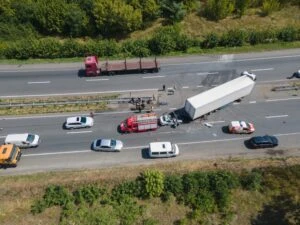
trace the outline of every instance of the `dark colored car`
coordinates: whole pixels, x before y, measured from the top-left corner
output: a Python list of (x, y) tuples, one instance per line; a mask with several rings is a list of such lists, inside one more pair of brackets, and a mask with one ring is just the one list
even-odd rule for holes
[(250, 147), (255, 148), (263, 148), (276, 147), (278, 144), (278, 139), (274, 136), (267, 135), (263, 136), (257, 136), (253, 137), (250, 139), (249, 140)]

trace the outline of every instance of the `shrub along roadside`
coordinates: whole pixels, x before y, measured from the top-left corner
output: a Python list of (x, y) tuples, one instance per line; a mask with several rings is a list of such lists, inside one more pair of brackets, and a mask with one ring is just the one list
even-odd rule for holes
[(266, 43), (287, 42), (300, 41), (300, 27), (292, 26), (285, 27), (277, 30), (272, 30), (268, 29), (259, 31), (255, 30), (245, 30), (241, 29), (231, 30), (220, 35), (213, 33), (209, 34), (201, 40), (189, 37), (181, 32), (179, 26), (167, 26), (161, 28), (149, 39), (130, 41), (119, 43), (114, 40), (95, 40), (89, 39), (85, 41), (71, 39), (60, 41), (54, 38), (34, 39), (33, 38), (16, 42), (8, 42), (0, 44), (0, 58), (9, 59), (50, 58), (48, 59), (57, 58), (82, 57), (89, 54), (94, 54), (100, 57), (114, 57), (119, 56), (124, 57), (146, 57), (152, 55), (165, 55), (171, 52), (187, 52), (189, 48), (195, 47), (199, 47), (203, 49), (212, 49), (216, 47), (236, 47), (248, 45), (254, 45)]
[[(176, 198), (178, 204), (183, 204), (190, 208), (193, 213), (202, 215), (220, 212), (228, 212), (231, 202), (232, 189), (245, 188), (245, 190), (260, 190), (263, 182), (262, 172), (258, 171), (248, 172), (245, 171), (240, 174), (222, 170), (214, 172), (193, 172), (180, 175), (176, 174), (170, 175), (164, 174), (157, 170), (146, 170), (139, 175), (135, 180), (129, 181), (125, 181), (112, 187), (111, 191), (98, 185), (87, 184), (79, 187), (72, 192), (64, 187), (60, 186), (51, 185), (47, 187), (43, 198), (37, 200), (32, 204), (31, 211), (34, 215), (42, 212), (46, 209), (53, 206), (60, 206), (62, 210), (60, 217), (62, 225), (68, 220), (73, 221), (79, 220), (81, 224), (94, 224), (101, 219), (104, 224), (144, 224), (145, 221), (151, 221), (151, 224), (157, 224), (157, 222), (151, 218), (145, 218), (145, 203), (140, 203), (147, 200), (160, 197), (163, 202), (168, 201), (172, 195)], [(90, 216), (85, 214), (90, 210)], [(260, 178), (257, 180), (258, 174), (260, 174)], [(111, 217), (105, 216), (111, 213)]]

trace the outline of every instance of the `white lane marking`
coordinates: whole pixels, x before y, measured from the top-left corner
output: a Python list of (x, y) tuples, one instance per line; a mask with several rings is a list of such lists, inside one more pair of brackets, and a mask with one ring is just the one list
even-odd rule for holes
[(255, 101), (249, 101), (249, 104), (255, 104), (257, 102)]
[(195, 144), (208, 143), (223, 142), (233, 141), (238, 140), (244, 140), (250, 138), (248, 137), (244, 137), (242, 138), (238, 138), (224, 139), (208, 140), (204, 141), (190, 142), (186, 142), (176, 143), (179, 145), (191, 145)]
[(226, 121), (210, 121), (206, 123), (215, 124), (220, 123), (224, 123)]
[(157, 91), (158, 89), (156, 88), (154, 89), (146, 89), (128, 90), (123, 90), (111, 91), (93, 92), (75, 92), (67, 93), (45, 94), (26, 95), (22, 95), (6, 96), (0, 96), (0, 98), (11, 98), (28, 97), (37, 97), (54, 96), (59, 96), (76, 95), (85, 95), (96, 94), (113, 93), (119, 93), (134, 92), (151, 91)]
[(199, 76), (204, 75), (210, 75), (219, 74), (219, 72), (200, 72), (196, 74)]
[(281, 101), (296, 100), (300, 100), (300, 97), (295, 97), (297, 98), (292, 98), (278, 99), (267, 99), (266, 102), (272, 102)]
[(250, 71), (254, 72), (261, 71), (265, 71), (274, 70), (274, 68), (267, 68), (263, 69), (253, 69)]
[(215, 137), (218, 135), (215, 133), (211, 134)]
[(6, 136), (0, 136), (0, 138), (6, 138)]
[(67, 154), (80, 153), (85, 153), (93, 151), (91, 150), (77, 150), (79, 151), (74, 151), (58, 152), (43, 153), (29, 154), (22, 154), (22, 157), (40, 156), (55, 155)]
[(147, 79), (156, 78), (161, 78), (166, 76), (146, 76), (141, 78)]
[[(286, 55), (288, 56), (283, 56), (265, 57), (250, 58), (244, 59), (232, 59), (232, 62), (243, 62), (250, 61), (263, 60), (274, 59), (291, 58), (295, 58), (300, 57), (300, 55)], [(203, 62), (185, 63), (177, 63), (169, 64), (165, 64), (163, 65), (168, 66), (189, 65), (207, 64), (214, 63), (228, 63), (228, 61), (222, 61), (216, 60), (218, 61), (209, 61)]]
[(197, 85), (197, 87), (203, 87), (203, 85)]
[(286, 81), (286, 82), (290, 80), (285, 79), (281, 79), (279, 80), (275, 80), (263, 81), (259, 81), (256, 83), (270, 83), (281, 82)]
[(77, 134), (86, 133), (90, 133), (94, 131), (70, 131), (72, 132), (67, 132), (67, 134)]
[(0, 73), (17, 73), (15, 72), (19, 73), (34, 72), (44, 72), (49, 71), (47, 72), (58, 71), (76, 71), (81, 68), (78, 68), (73, 67), (71, 68), (60, 69), (48, 68), (50, 69), (37, 70), (31, 69), (33, 70), (28, 69), (27, 71), (26, 69), (20, 70), (0, 70)]
[(107, 81), (110, 79), (86, 79), (87, 82), (100, 81)]
[(237, 105), (241, 103), (239, 102), (233, 102), (233, 105)]
[(188, 86), (182, 86), (182, 89), (188, 89), (190, 87)]
[(266, 119), (273, 118), (277, 118), (288, 117), (288, 115), (275, 115), (273, 116), (265, 116)]
[[(222, 139), (210, 140), (194, 142), (186, 142), (176, 143), (179, 145), (190, 145), (206, 143), (224, 142), (240, 140), (245, 140), (249, 138), (250, 137), (244, 137), (240, 138)], [(44, 153), (30, 154), (23, 154), (22, 157), (25, 156), (25, 157), (38, 156), (55, 155), (66, 154), (81, 153), (94, 152), (91, 150), (79, 150), (75, 151), (59, 152)], [(149, 147), (146, 145), (142, 146), (135, 146), (122, 148), (125, 149), (141, 149)], [(295, 135), (299, 135), (300, 133), (300, 132), (295, 132), (295, 133), (277, 134), (273, 135), (276, 136), (282, 136)]]
[(48, 84), (52, 82), (50, 81), (38, 81), (34, 82), (26, 82), (29, 84)]
[(296, 135), (300, 134), (300, 132), (295, 132), (293, 133), (278, 134), (274, 134), (274, 136), (285, 136), (292, 135)]
[(169, 110), (176, 110), (178, 108), (169, 108)]

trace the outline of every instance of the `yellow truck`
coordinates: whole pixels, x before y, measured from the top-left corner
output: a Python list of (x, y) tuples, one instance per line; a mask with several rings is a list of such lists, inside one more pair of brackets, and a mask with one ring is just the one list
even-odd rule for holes
[(0, 167), (3, 168), (12, 167), (16, 167), (18, 162), (20, 159), (22, 154), (20, 148), (13, 144), (5, 144), (0, 146)]

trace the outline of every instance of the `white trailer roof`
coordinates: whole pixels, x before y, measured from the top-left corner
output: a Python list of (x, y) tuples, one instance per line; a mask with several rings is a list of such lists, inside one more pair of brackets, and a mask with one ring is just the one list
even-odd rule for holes
[(228, 95), (237, 91), (238, 90), (245, 88), (253, 84), (254, 82), (252, 79), (245, 75), (244, 75), (227, 82), (223, 84), (206, 91), (194, 96), (187, 99), (190, 103), (195, 108), (201, 107), (224, 96)]

